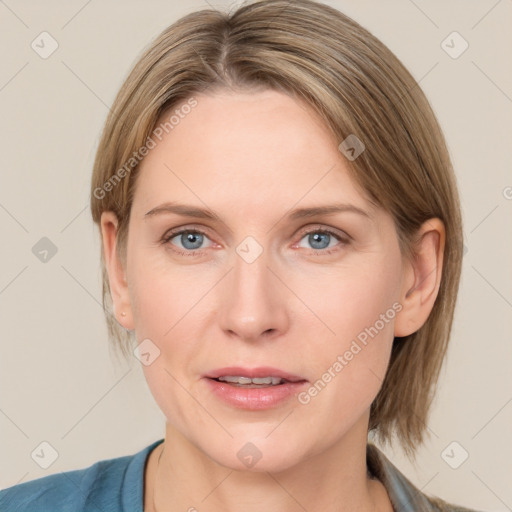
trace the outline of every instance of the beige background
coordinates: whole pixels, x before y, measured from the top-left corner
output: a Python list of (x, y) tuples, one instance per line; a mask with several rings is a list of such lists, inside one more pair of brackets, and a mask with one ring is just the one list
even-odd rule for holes
[[(165, 27), (188, 12), (208, 7), (205, 1), (52, 1), (6, 0), (0, 2), (0, 93), (2, 154), (0, 200), (0, 223), (2, 231), (0, 302), (2, 333), (0, 407), (0, 488), (54, 473), (84, 467), (98, 460), (134, 453), (164, 435), (164, 420), (147, 389), (138, 360), (117, 363), (109, 352), (101, 304), (99, 264), (99, 240), (88, 207), (90, 173), (100, 131), (113, 98), (140, 51)], [(389, 457), (422, 491), (481, 510), (498, 511), (512, 510), (512, 389), (510, 369), (512, 365), (512, 185), (510, 139), (512, 120), (512, 69), (510, 64), (512, 8), (511, 0), (435, 1), (416, 0), (370, 1), (331, 0), (332, 4), (368, 28), (395, 52), (421, 83), (445, 131), (460, 186), (467, 248), (452, 342), (429, 423), (431, 438), (419, 451), (416, 468), (398, 451), (385, 450)], [(60, 46), (48, 59), (42, 59), (30, 46), (42, 31), (48, 31)], [(48, 469), (39, 468), (30, 455), (45, 440), (57, 450), (59, 456)], [(469, 48), (457, 59), (450, 58), (440, 43), (455, 30), (469, 43)], [(452, 469), (440, 455), (455, 440), (470, 456), (458, 469)], [(58, 252), (44, 264), (31, 251), (42, 237), (50, 238)], [(210, 0), (215, 7), (229, 6), (231, 2)]]

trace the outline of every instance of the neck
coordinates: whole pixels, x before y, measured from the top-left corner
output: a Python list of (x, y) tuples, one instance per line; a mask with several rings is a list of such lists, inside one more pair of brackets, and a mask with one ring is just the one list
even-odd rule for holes
[(302, 512), (306, 510), (321, 510), (325, 512), (344, 512), (360, 510), (371, 511), (392, 511), (391, 503), (383, 485), (368, 474), (366, 463), (366, 429), (362, 437), (360, 430), (350, 432), (325, 452), (313, 455), (286, 469), (279, 471), (243, 471), (223, 466), (214, 461), (167, 423), (165, 441), (151, 453), (146, 469), (144, 507), (144, 512), (166, 512), (203, 510), (233, 512), (243, 509), (247, 512), (254, 512), (264, 510), (286, 512)]

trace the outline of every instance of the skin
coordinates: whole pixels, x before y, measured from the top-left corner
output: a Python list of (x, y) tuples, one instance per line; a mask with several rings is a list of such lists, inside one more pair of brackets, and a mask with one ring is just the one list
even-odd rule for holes
[[(164, 443), (151, 452), (145, 472), (144, 511), (184, 511), (194, 507), (199, 511), (322, 511), (393, 510), (383, 484), (368, 477), (365, 456), (370, 405), (378, 393), (387, 368), (394, 336), (405, 336), (419, 329), (430, 313), (439, 289), (445, 233), (441, 220), (432, 218), (421, 227), (414, 262), (405, 261), (400, 252), (393, 219), (388, 213), (373, 206), (348, 174), (348, 163), (322, 121), (305, 104), (277, 91), (247, 92), (220, 91), (195, 96), (199, 103), (142, 161), (130, 218), (126, 262), (117, 257), (115, 239), (117, 220), (112, 211), (102, 214), (101, 229), (116, 318), (127, 329), (135, 329), (139, 342), (148, 338), (160, 349), (160, 356), (143, 369), (149, 388), (167, 420)], [(235, 409), (214, 397), (202, 377), (207, 371), (226, 366), (275, 366), (315, 383), (364, 328), (373, 325), (395, 302), (403, 308), (308, 404), (302, 404), (294, 397), (275, 408), (258, 411)], [(290, 209), (346, 202), (367, 211), (371, 218), (351, 212), (318, 215), (293, 221), (287, 217)], [(146, 212), (170, 200), (212, 210), (221, 220), (190, 218), (172, 213), (146, 216)], [(201, 229), (207, 236), (196, 241), (200, 252), (190, 256), (192, 244), (179, 235), (162, 244), (161, 240), (172, 228)], [(264, 250), (256, 260), (248, 264), (235, 250), (247, 236), (252, 236)], [(247, 469), (236, 454), (249, 441), (263, 454), (256, 465)], [(333, 229), (345, 242), (333, 236), (321, 239), (321, 249), (303, 230)]]

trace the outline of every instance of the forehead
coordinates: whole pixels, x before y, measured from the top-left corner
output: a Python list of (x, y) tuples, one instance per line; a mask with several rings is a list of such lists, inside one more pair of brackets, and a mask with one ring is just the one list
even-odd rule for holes
[(180, 110), (178, 105), (162, 116), (159, 123), (165, 122), (173, 113), (177, 114), (171, 129), (165, 133), (145, 158), (141, 165), (134, 205), (149, 209), (158, 203), (170, 200), (211, 203), (241, 209), (253, 207), (268, 208), (289, 208), (306, 197), (309, 203), (349, 201), (357, 206), (368, 209), (369, 203), (349, 174), (346, 162), (338, 149), (337, 142), (322, 120), (305, 104), (281, 92), (268, 90), (257, 92), (240, 93), (222, 91), (207, 95), (195, 95), (196, 104), (193, 108)]

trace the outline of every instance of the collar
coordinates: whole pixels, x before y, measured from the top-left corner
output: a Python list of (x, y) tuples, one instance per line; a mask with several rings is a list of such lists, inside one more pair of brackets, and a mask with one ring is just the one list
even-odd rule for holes
[(387, 458), (382, 451), (377, 448), (373, 443), (367, 442), (367, 465), (369, 473), (383, 484), (387, 492), (395, 512), (472, 512), (469, 509), (448, 503), (438, 498), (428, 497), (410, 482)]

